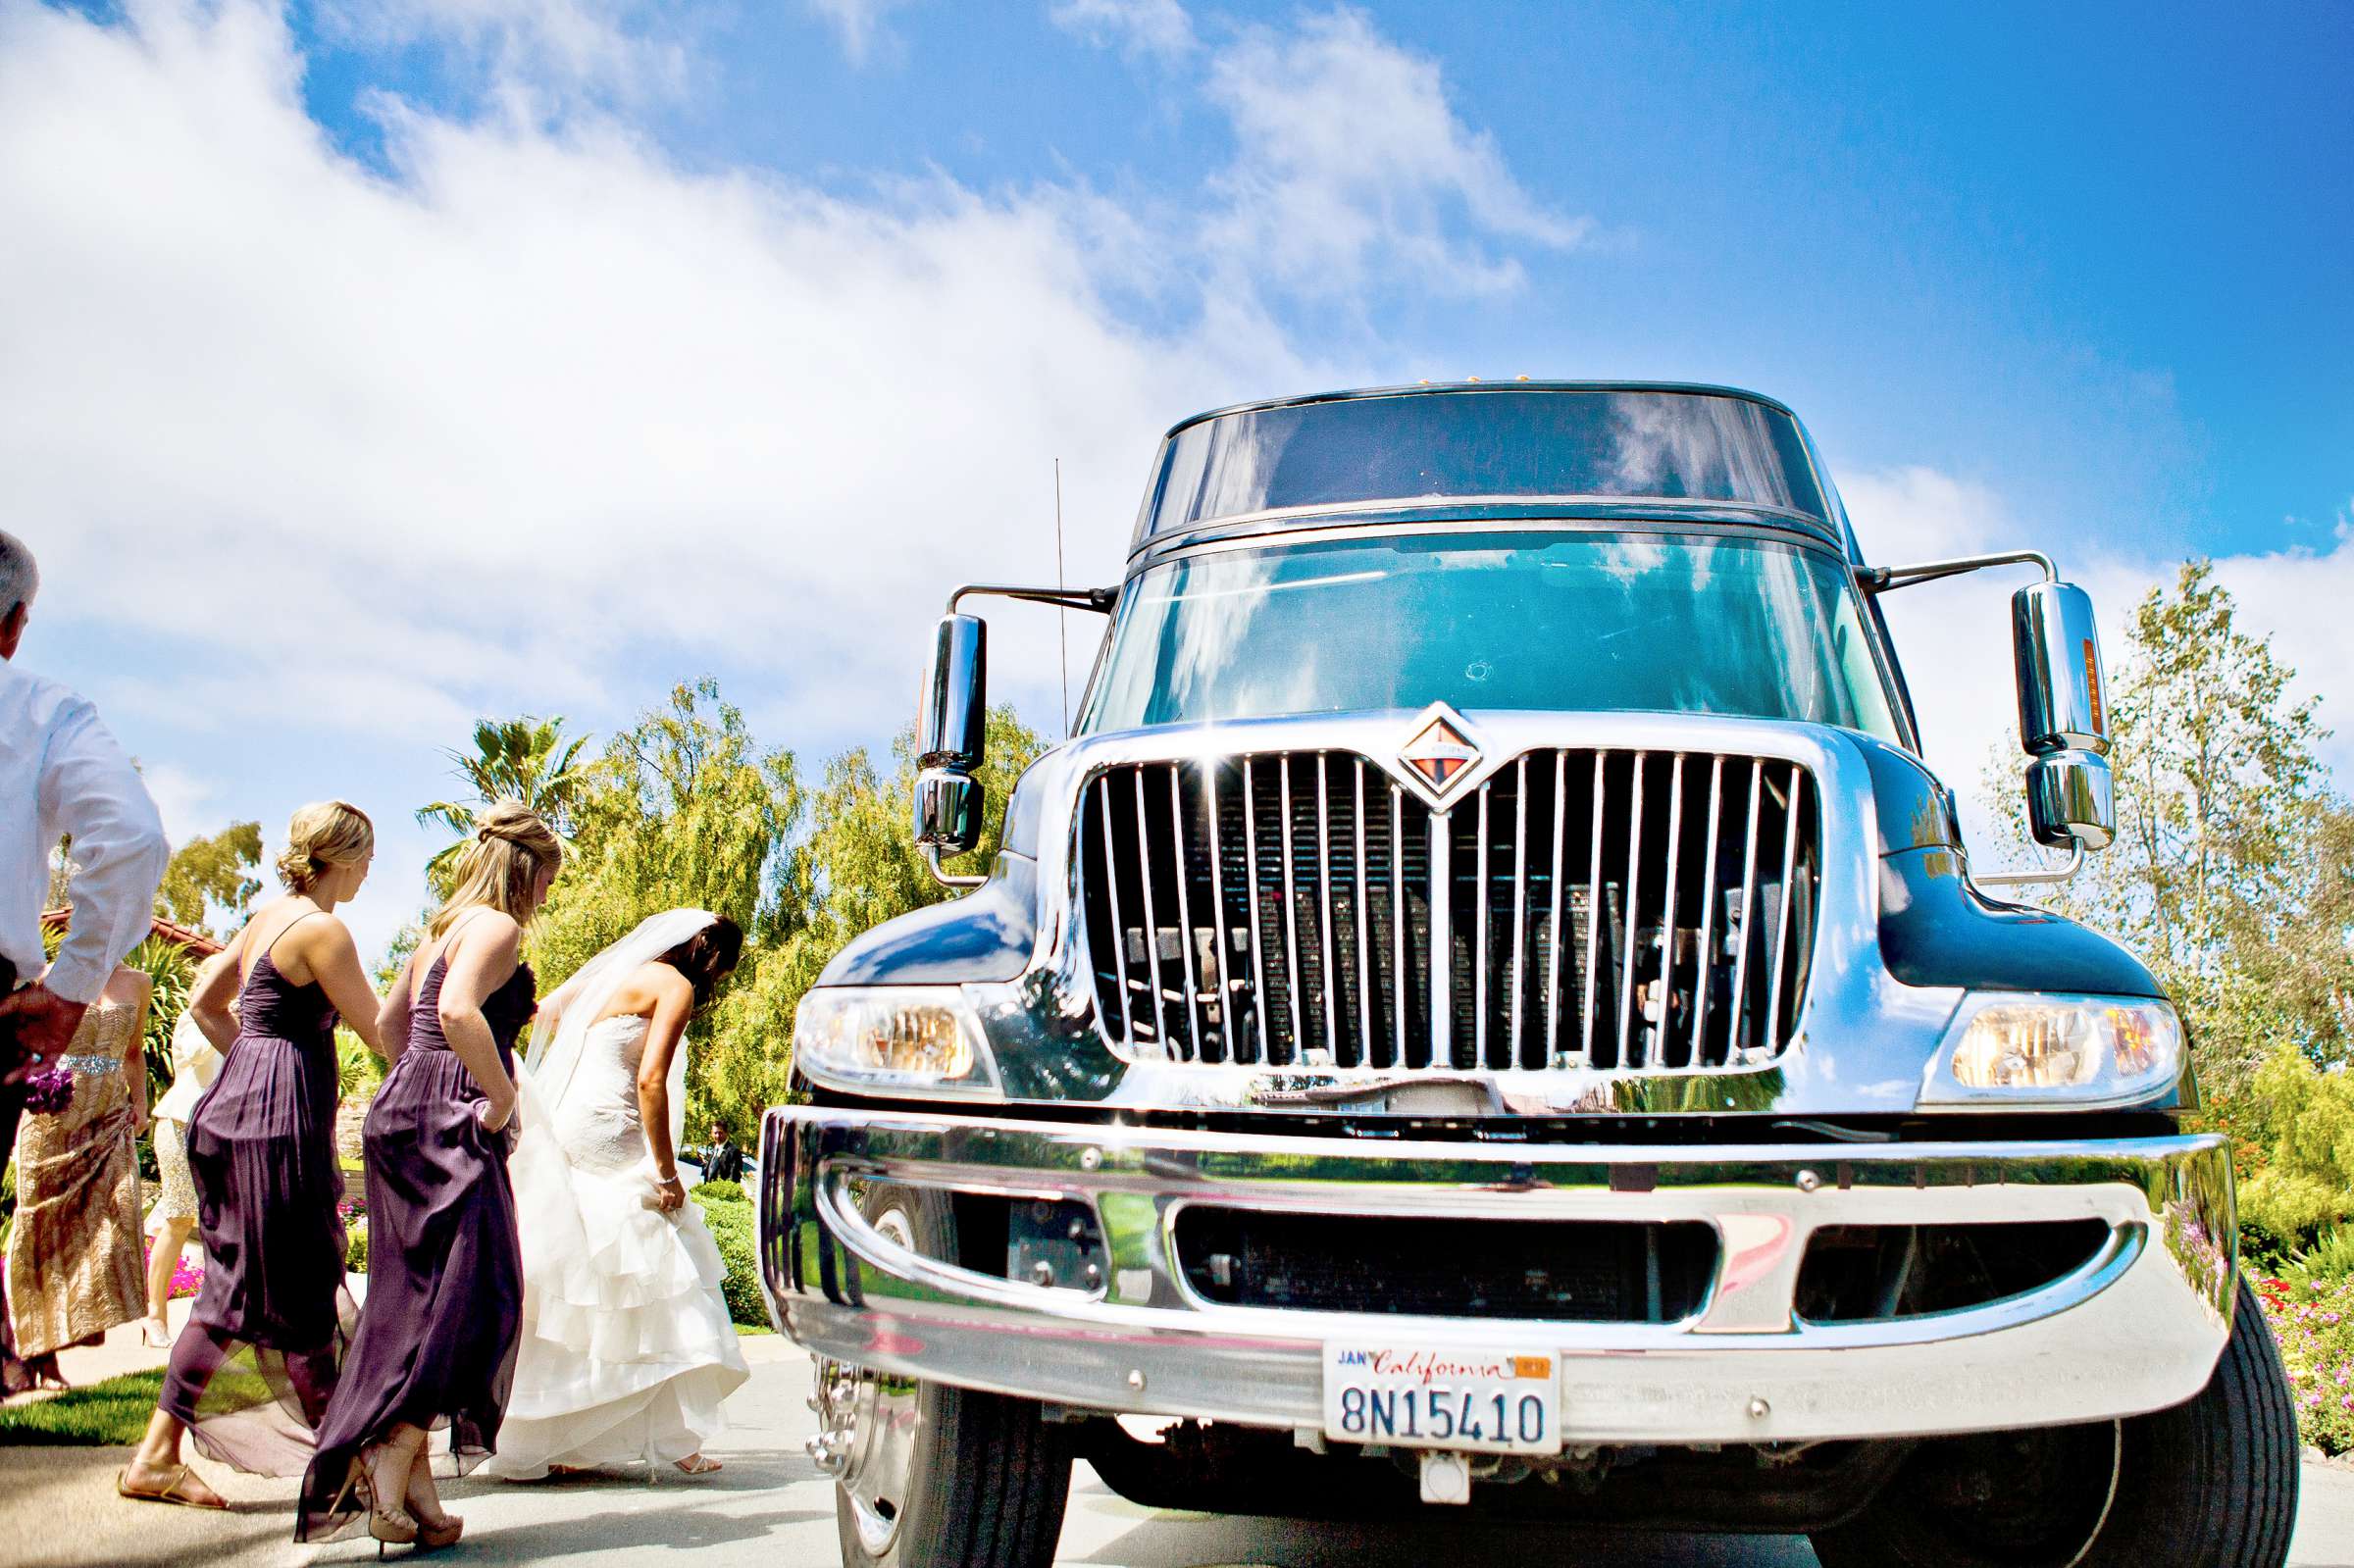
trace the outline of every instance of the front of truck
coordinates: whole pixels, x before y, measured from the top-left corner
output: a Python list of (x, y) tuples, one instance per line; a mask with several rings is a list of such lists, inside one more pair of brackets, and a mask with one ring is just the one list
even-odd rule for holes
[[(1808, 438), (1780, 404), (1716, 388), (1507, 384), (1354, 394), (1234, 409), (1180, 425), (1161, 447), (1134, 541), (1075, 737), (1029, 768), (1008, 804), (1003, 853), (971, 894), (877, 929), (841, 955), (802, 1004), (794, 1054), (808, 1103), (771, 1110), (763, 1136), (762, 1270), (779, 1326), (821, 1358), (818, 1460), (842, 1482), (844, 1560), (957, 1561), (937, 1485), (977, 1401), (1143, 1500), (1253, 1511), (1348, 1512), (1419, 1498), (1680, 1525), (1813, 1530), (1829, 1545), (1910, 1467), (1962, 1493), (1993, 1476), (2044, 1535), (1997, 1540), (1989, 1561), (2059, 1560), (2117, 1521), (2128, 1421), (2200, 1396), (2234, 1332), (2234, 1233), (2226, 1150), (2178, 1123), (2194, 1102), (2180, 1026), (2148, 972), (2110, 941), (1973, 885), (1949, 795), (1920, 764), (1910, 706), (1871, 593), (1908, 579), (1867, 569)], [(2046, 582), (2016, 607), (2036, 834), (2077, 859), (2109, 833), (2099, 665), (2080, 594)], [(977, 821), (982, 629), (950, 603), (922, 721), (918, 830), (934, 851), (969, 847)], [(2034, 1481), (1967, 1435), (2029, 1434)], [(1112, 1417), (1182, 1418), (1153, 1437)]]

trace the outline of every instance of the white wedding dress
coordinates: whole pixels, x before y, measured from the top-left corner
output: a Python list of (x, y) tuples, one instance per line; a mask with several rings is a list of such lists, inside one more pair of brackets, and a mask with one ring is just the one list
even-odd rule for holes
[(526, 1281), (522, 1336), (510, 1397), (489, 1471), (509, 1479), (537, 1479), (553, 1466), (590, 1467), (674, 1462), (695, 1453), (725, 1425), (720, 1403), (749, 1376), (721, 1290), (724, 1264), (693, 1200), (667, 1214), (657, 1207), (654, 1171), (639, 1109), (637, 1077), (649, 1024), (643, 1017), (623, 1014), (589, 1026), (557, 1102), (545, 1106), (526, 1078), (522, 1132), (511, 1158)]

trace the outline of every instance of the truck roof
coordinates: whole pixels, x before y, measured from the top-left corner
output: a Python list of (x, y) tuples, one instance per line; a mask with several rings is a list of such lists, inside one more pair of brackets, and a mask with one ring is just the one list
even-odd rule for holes
[(1164, 437), (1137, 521), (1134, 551), (1213, 530), (1220, 534), (1409, 516), (1458, 518), (1548, 516), (1676, 518), (1794, 529), (1844, 549), (1847, 542), (1836, 504), (1796, 415), (1778, 401), (1737, 388), (1689, 383), (1515, 380), (1345, 390), (1239, 404), (1181, 420)]
[(1748, 389), (1714, 383), (1630, 379), (1539, 379), (1521, 377), (1507, 380), (1421, 381), (1409, 384), (1344, 389), (1246, 401), (1199, 413), (1176, 422), (1164, 433), (1164, 440), (1191, 427), (1234, 414), (1344, 401), (1428, 395), (1483, 394), (1501, 391), (1543, 392), (1668, 393), (1729, 398), (1753, 402), (1795, 420), (1797, 415), (1782, 401)]

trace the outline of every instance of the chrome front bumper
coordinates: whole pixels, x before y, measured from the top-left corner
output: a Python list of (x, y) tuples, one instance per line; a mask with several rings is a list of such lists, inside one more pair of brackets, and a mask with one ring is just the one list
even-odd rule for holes
[[(1323, 1340), (1329, 1336), (1557, 1352), (1562, 1361), (1562, 1429), (1568, 1444), (1797, 1441), (1916, 1436), (2058, 1424), (2142, 1413), (2186, 1400), (2208, 1382), (2230, 1328), (2234, 1237), (2227, 1153), (2215, 1136), (2032, 1142), (1595, 1146), (1254, 1136), (796, 1106), (770, 1110), (763, 1134), (761, 1253), (765, 1289), (779, 1329), (818, 1354), (864, 1367), (1092, 1409), (1320, 1430)], [(1700, 1310), (1676, 1324), (1591, 1324), (1343, 1314), (1209, 1304), (1191, 1290), (1171, 1252), (1174, 1214), (1193, 1202), (1332, 1213), (1708, 1222), (1721, 1237), (1716, 1279)], [(2109, 1223), (2112, 1238), (2087, 1263), (2042, 1289), (1964, 1311), (1865, 1323), (1812, 1324), (1794, 1316), (1793, 1292), (1809, 1238), (1817, 1227), (2086, 1219)], [(860, 1179), (1093, 1205), (1110, 1263), (1100, 1290), (1038, 1287), (919, 1255), (862, 1220), (851, 1184)]]

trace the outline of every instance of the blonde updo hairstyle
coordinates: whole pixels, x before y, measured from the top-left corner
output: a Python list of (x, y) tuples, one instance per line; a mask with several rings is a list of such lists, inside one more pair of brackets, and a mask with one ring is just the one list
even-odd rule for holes
[(289, 891), (298, 895), (309, 893), (314, 883), (332, 866), (349, 865), (367, 857), (374, 848), (373, 821), (357, 807), (338, 799), (308, 804), (296, 810), (288, 823), (287, 843), (275, 862), (277, 875)]
[(535, 913), (531, 899), (541, 872), (561, 865), (562, 843), (546, 822), (517, 800), (500, 800), (478, 814), (473, 836), (457, 860), (454, 892), (428, 925), (428, 938), (439, 938), (462, 912), (478, 906), (497, 909), (523, 924)]

